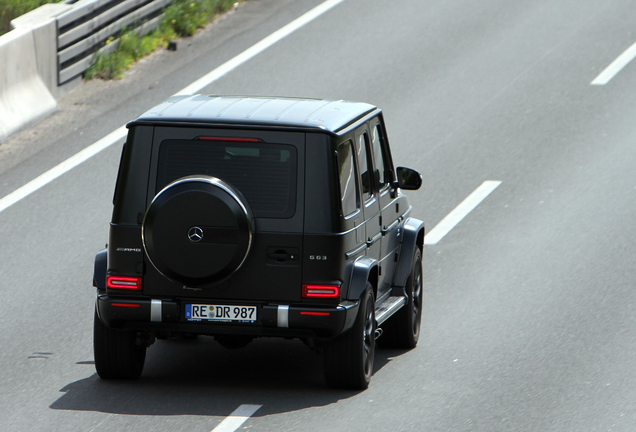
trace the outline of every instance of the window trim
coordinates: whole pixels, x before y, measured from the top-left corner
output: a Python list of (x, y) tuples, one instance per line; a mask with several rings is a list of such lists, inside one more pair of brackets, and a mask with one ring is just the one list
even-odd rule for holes
[[(380, 143), (380, 150), (382, 154), (382, 159), (385, 178), (385, 184), (380, 188), (380, 183), (376, 180), (379, 194), (383, 196), (389, 191), (394, 176), (392, 163), (390, 163), (387, 170), (387, 161), (390, 161), (390, 154), (387, 155), (387, 145), (384, 132), (383, 123), (378, 116), (370, 122), (370, 128), (372, 131), (378, 129), (378, 136)], [(372, 151), (374, 160), (374, 167), (375, 165), (375, 151)]]
[[(361, 213), (361, 201), (358, 169), (357, 158), (354, 156), (355, 152), (355, 145), (352, 139), (348, 138), (337, 145), (336, 149), (336, 171), (338, 182), (339, 201), (340, 213), (345, 220), (348, 220)], [(355, 196), (355, 209), (349, 213), (345, 213), (345, 209), (343, 205), (343, 198), (342, 183), (340, 173), (340, 153), (338, 150), (345, 144), (349, 144), (349, 157), (352, 163), (352, 171), (355, 184), (353, 189)]]
[[(356, 163), (359, 163), (358, 156), (357, 146), (361, 138), (364, 140), (364, 148), (366, 159), (366, 172), (375, 173), (369, 168), (373, 168), (373, 159), (368, 158), (370, 156), (372, 157), (370, 150), (370, 145), (368, 129), (366, 125), (363, 125), (356, 133)], [(365, 208), (370, 206), (372, 202), (376, 197), (377, 190), (376, 189), (375, 181), (371, 181), (369, 187), (369, 197), (362, 200), (364, 204)], [(362, 185), (359, 185), (360, 194), (365, 195), (365, 194), (362, 190)], [(362, 174), (361, 172), (358, 173), (358, 177), (362, 182)], [(366, 135), (366, 139), (362, 138)]]

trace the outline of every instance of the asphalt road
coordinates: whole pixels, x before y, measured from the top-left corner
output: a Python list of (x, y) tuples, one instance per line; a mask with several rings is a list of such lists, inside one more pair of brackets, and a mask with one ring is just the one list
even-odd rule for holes
[[(241, 404), (263, 405), (239, 429), (262, 431), (332, 430), (337, 431), (636, 431), (636, 266), (636, 145), (635, 108), (636, 64), (627, 65), (605, 86), (590, 85), (596, 76), (636, 41), (633, 2), (625, 0), (492, 0), (484, 3), (467, 0), (347, 0), (204, 89), (204, 93), (300, 96), (366, 101), (384, 109), (395, 163), (419, 169), (425, 179), (423, 189), (411, 194), (415, 214), (431, 229), (487, 179), (502, 184), (436, 244), (424, 250), (425, 305), (420, 345), (412, 351), (378, 350), (371, 387), (363, 392), (334, 391), (324, 388), (320, 359), (297, 341), (262, 340), (232, 352), (205, 338), (195, 342), (159, 341), (149, 349), (143, 376), (136, 382), (104, 382), (96, 376), (92, 363), (93, 255), (106, 244), (120, 144), (111, 147), (0, 213), (0, 429), (4, 431), (174, 431), (211, 431)], [(0, 144), (0, 197), (10, 193), (321, 3), (317, 0), (251, 0), (191, 40), (180, 41), (178, 52), (161, 52), (135, 66), (121, 82), (84, 84), (63, 97), (58, 113)]]

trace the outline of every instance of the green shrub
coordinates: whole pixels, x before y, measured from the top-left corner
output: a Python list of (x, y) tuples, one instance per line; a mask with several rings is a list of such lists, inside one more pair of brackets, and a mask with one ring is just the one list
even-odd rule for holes
[(168, 7), (165, 11), (165, 18), (162, 25), (172, 28), (178, 36), (192, 36), (196, 30), (203, 27), (214, 18), (216, 14), (228, 9), (234, 4), (236, 0), (177, 0)]
[[(126, 56), (122, 55), (117, 55), (119, 48), (113, 54), (105, 53), (98, 53), (95, 55), (93, 64), (85, 73), (85, 78), (90, 79), (99, 78), (107, 80), (121, 77), (121, 73), (129, 66), (131, 62), (127, 60)], [(114, 38), (110, 37), (106, 43), (107, 45), (111, 43)]]
[[(111, 54), (96, 54), (93, 65), (84, 73), (85, 80), (97, 78), (106, 79), (120, 78), (124, 70), (128, 69), (133, 62), (151, 53), (160, 46), (166, 46), (168, 42), (178, 37), (192, 36), (198, 29), (203, 27), (213, 19), (217, 14), (230, 8), (237, 0), (177, 0), (164, 10), (164, 17), (158, 28), (142, 37), (133, 32), (122, 31), (117, 49)], [(113, 42), (111, 37), (107, 43)]]

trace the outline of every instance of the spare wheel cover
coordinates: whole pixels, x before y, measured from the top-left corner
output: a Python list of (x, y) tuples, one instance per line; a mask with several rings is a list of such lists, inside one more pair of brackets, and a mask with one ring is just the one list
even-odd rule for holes
[(247, 256), (251, 245), (253, 232), (253, 218), (250, 208), (243, 196), (232, 186), (217, 178), (209, 176), (189, 176), (175, 181), (164, 188), (154, 198), (145, 215), (142, 227), (142, 240), (145, 251), (153, 266), (162, 274), (170, 279), (188, 285), (194, 286), (215, 283), (227, 278), (241, 266)]

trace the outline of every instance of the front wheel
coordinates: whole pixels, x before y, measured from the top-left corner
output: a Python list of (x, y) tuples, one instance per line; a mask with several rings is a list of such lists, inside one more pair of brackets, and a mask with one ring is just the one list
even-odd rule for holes
[(145, 361), (146, 349), (146, 345), (141, 341), (136, 332), (126, 331), (110, 328), (104, 324), (95, 311), (94, 320), (94, 351), (95, 365), (98, 375), (104, 379), (137, 379), (141, 374)]
[(361, 299), (358, 315), (352, 328), (329, 343), (324, 348), (324, 366), (326, 383), (329, 387), (356, 390), (362, 390), (368, 387), (372, 375), (375, 349), (375, 302), (372, 284), (367, 282), (366, 290)]
[(406, 286), (406, 291), (408, 298), (406, 305), (402, 308), (383, 325), (383, 334), (381, 339), (380, 339), (382, 346), (405, 349), (411, 349), (416, 347), (419, 339), (422, 314), (422, 256), (419, 247), (414, 254), (410, 274)]

